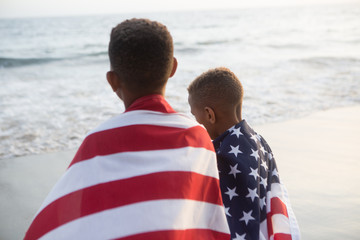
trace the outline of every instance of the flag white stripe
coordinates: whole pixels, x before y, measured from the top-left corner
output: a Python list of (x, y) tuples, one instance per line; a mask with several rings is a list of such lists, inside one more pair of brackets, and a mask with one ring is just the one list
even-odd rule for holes
[(289, 223), (289, 220), (285, 215), (281, 214), (276, 214), (272, 216), (272, 220), (273, 232), (274, 236), (277, 233), (291, 234)]
[(267, 193), (270, 195), (266, 196), (270, 199), (274, 197), (277, 197), (282, 200), (281, 201), (285, 202), (285, 198), (283, 190), (283, 184), (279, 183), (272, 183), (271, 186), (271, 191)]
[(286, 203), (285, 201), (285, 197), (283, 191), (283, 185), (280, 183), (272, 183), (271, 186), (271, 190), (267, 192), (266, 202), (266, 206), (267, 212), (268, 214), (271, 210), (271, 198), (277, 197), (278, 198), (284, 203)]
[(283, 200), (287, 208), (288, 215), (289, 219), (290, 228), (292, 239), (293, 240), (300, 240), (301, 238), (301, 234), (298, 225), (297, 220), (291, 206), (290, 201), (287, 190), (284, 184), (281, 184), (282, 189), (283, 193), (284, 200)]
[(213, 177), (218, 179), (218, 174), (215, 163), (216, 157), (214, 152), (203, 148), (185, 147), (185, 148), (161, 150), (146, 151), (130, 152), (126, 152), (103, 156), (97, 156), (88, 160), (79, 162), (73, 165), (68, 169), (49, 194), (38, 212), (45, 208), (49, 204), (55, 200), (67, 194), (84, 188), (111, 181), (158, 172), (173, 171), (182, 171), (193, 172), (208, 176)]
[[(283, 215), (287, 220), (290, 230), (289, 235), (291, 232), (292, 239), (295, 240), (299, 240), (301, 239), (301, 235), (295, 215), (290, 204), (290, 201), (288, 196), (286, 187), (281, 183), (272, 183), (271, 185), (271, 189), (272, 190), (267, 193), (267, 212), (270, 212), (271, 204), (270, 202), (272, 197), (278, 197), (286, 206), (287, 211), (288, 215), (288, 219)], [(275, 223), (272, 224), (276, 225)], [(275, 229), (274, 232), (275, 234)]]
[(124, 113), (114, 117), (103, 123), (99, 126), (87, 134), (88, 135), (98, 132), (124, 126), (137, 125), (144, 124), (149, 125), (153, 125), (169, 127), (186, 128), (194, 127), (195, 126), (199, 126), (199, 124), (189, 117), (183, 114), (177, 113), (163, 113), (154, 111), (140, 110), (135, 110), (137, 111), (132, 111)]
[[(94, 214), (72, 221), (57, 228), (40, 238), (44, 240), (49, 239), (53, 240), (60, 239), (89, 239), (113, 239), (141, 233), (163, 230), (207, 229), (225, 233), (229, 233), (223, 206), (192, 200), (177, 200), (166, 200), (148, 201), (124, 206), (104, 211)], [(209, 219), (215, 219), (209, 225)]]
[(260, 229), (259, 236), (259, 240), (266, 240), (270, 239), (268, 237), (268, 232), (267, 219), (266, 219), (260, 223)]

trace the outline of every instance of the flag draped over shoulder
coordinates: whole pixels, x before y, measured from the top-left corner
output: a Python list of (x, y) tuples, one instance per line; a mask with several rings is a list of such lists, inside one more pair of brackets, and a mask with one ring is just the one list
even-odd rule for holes
[(220, 182), (225, 210), (231, 233), (232, 240), (296, 240), (300, 239), (300, 234), (295, 216), (291, 208), (286, 189), (280, 180), (275, 161), (271, 149), (263, 138), (259, 135), (244, 120), (231, 128), (213, 141), (214, 146), (218, 157), (218, 165), (220, 176)]
[(87, 135), (66, 172), (50, 193), (35, 217), (24, 239), (120, 239), (124, 240), (143, 239), (173, 239), (178, 240), (193, 239), (202, 240), (229, 239), (229, 233), (220, 192), (215, 152), (206, 130), (184, 115), (176, 113), (160, 95), (152, 95), (141, 98), (134, 102), (126, 112), (104, 123)]

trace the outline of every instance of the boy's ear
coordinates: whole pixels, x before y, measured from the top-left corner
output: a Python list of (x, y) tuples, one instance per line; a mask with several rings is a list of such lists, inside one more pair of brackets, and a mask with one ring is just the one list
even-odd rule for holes
[(213, 124), (216, 123), (216, 116), (214, 110), (210, 107), (205, 107), (204, 109), (206, 113), (206, 118), (209, 122), (209, 123)]
[(106, 75), (107, 80), (110, 85), (111, 86), (113, 91), (116, 92), (121, 86), (120, 80), (117, 74), (113, 71), (108, 71)]
[(170, 77), (174, 76), (175, 73), (177, 69), (178, 63), (176, 58), (174, 56), (173, 60), (173, 64), (171, 72), (169, 77), (172, 78)]

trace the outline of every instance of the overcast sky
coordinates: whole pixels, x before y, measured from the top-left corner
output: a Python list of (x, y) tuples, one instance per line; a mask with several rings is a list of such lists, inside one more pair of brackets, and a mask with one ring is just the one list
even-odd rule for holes
[(130, 12), (161, 11), (211, 9), (217, 9), (259, 7), (290, 5), (303, 5), (326, 4), (360, 3), (360, 0), (180, 0), (176, 1), (168, 0), (85, 0), (0, 0), (0, 18), (17, 17), (32, 17), (55, 16), (98, 14)]

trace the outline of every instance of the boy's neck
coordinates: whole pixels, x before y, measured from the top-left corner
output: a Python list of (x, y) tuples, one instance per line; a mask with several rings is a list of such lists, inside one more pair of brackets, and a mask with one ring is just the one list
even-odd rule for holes
[(218, 136), (219, 136), (229, 129), (242, 121), (242, 119), (238, 119), (239, 118), (235, 119), (232, 119), (223, 123), (219, 123)]
[(135, 93), (128, 91), (123, 91), (121, 100), (122, 99), (124, 103), (125, 109), (129, 108), (133, 102), (142, 97), (150, 95), (158, 95), (165, 96), (165, 86), (163, 89), (155, 90), (155, 91), (139, 93)]
[(217, 134), (219, 136), (232, 127), (237, 124), (241, 122), (242, 120), (241, 110), (241, 106), (237, 106), (236, 108), (231, 111), (227, 113), (222, 115), (218, 115), (216, 124), (218, 125)]

